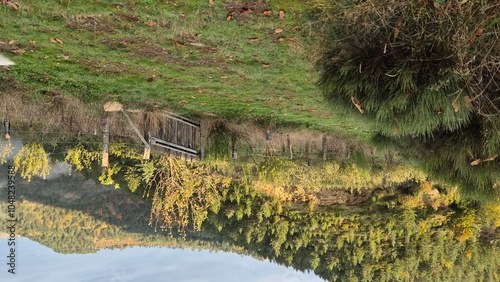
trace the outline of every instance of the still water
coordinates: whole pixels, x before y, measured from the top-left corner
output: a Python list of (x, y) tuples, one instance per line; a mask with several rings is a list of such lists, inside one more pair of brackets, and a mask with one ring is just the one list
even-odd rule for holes
[[(323, 281), (312, 273), (305, 273), (299, 272), (290, 267), (280, 266), (267, 260), (258, 260), (248, 256), (244, 256), (233, 253), (219, 252), (211, 252), (207, 250), (177, 249), (162, 247), (136, 247), (121, 249), (106, 249), (90, 254), (60, 254), (38, 243), (27, 238), (17, 238), (16, 243), (17, 249), (16, 274), (7, 273), (7, 267), (2, 263), (1, 281), (124, 281), (199, 281), (207, 282), (234, 281), (289, 281), (293, 282), (306, 281)], [(7, 239), (0, 239), (3, 261), (7, 260), (3, 254), (7, 254)]]

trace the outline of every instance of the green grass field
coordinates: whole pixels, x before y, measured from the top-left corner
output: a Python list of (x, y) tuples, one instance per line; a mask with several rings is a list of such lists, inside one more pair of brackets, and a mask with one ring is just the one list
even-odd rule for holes
[[(316, 3), (305, 1), (245, 1), (223, 2), (217, 1), (212, 5), (207, 1), (106, 1), (44, 1), (26, 0), (19, 3), (18, 11), (6, 5), (0, 6), (0, 52), (16, 62), (9, 72), (4, 70), (2, 76), (11, 76), (28, 88), (31, 96), (35, 98), (56, 94), (71, 95), (89, 103), (102, 103), (107, 100), (118, 100), (128, 107), (150, 110), (157, 108), (166, 109), (193, 116), (203, 113), (210, 113), (233, 119), (271, 123), (326, 131), (363, 140), (369, 139), (369, 124), (354, 110), (350, 114), (327, 105), (316, 85), (318, 76), (313, 63), (320, 48), (314, 28), (314, 11)], [(280, 11), (284, 11), (284, 17), (280, 17)]]

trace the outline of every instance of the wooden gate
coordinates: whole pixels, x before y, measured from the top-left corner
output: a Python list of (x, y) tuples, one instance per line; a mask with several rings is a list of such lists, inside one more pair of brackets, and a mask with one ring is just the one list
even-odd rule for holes
[(149, 133), (149, 143), (152, 149), (156, 151), (163, 151), (171, 155), (188, 160), (193, 160), (193, 158), (198, 158), (203, 159), (204, 155), (204, 133), (200, 123), (191, 120), (184, 117), (171, 114), (165, 114), (165, 120), (160, 125), (158, 136), (153, 136)]

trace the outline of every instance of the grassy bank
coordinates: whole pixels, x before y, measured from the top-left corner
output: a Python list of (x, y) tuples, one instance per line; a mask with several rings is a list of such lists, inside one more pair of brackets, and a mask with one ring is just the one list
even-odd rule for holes
[(300, 1), (240, 1), (210, 4), (206, 1), (22, 1), (17, 11), (8, 6), (0, 6), (1, 21), (0, 50), (18, 64), (2, 72), (2, 78), (10, 76), (26, 86), (31, 97), (39, 98), (61, 94), (74, 96), (88, 103), (101, 103), (106, 100), (117, 100), (131, 107), (147, 109), (164, 108), (184, 114), (212, 113), (217, 115), (324, 130), (362, 139), (368, 139), (369, 126), (356, 115), (351, 115), (326, 105), (316, 85), (317, 75), (313, 62), (317, 53), (318, 43), (312, 39), (315, 3)]

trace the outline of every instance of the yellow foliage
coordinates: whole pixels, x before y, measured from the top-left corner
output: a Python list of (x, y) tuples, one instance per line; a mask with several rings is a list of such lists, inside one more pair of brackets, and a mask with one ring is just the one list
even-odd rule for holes
[(48, 157), (42, 145), (37, 143), (30, 144), (24, 145), (14, 159), (14, 164), (16, 172), (20, 170), (21, 177), (25, 178), (30, 182), (33, 176), (41, 176), (44, 180), (49, 173), (50, 173), (51, 167), (50, 168)]
[(7, 141), (5, 144), (4, 142), (0, 148), (0, 164), (3, 164), (7, 162), (7, 157), (11, 155), (13, 151), (13, 146), (10, 141)]

